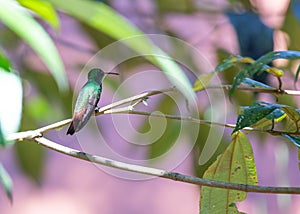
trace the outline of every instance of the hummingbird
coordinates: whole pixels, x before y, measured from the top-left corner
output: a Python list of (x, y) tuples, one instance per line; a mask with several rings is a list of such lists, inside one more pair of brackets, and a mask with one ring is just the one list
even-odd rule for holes
[(102, 82), (104, 75), (105, 74), (112, 74), (119, 75), (118, 73), (110, 72), (106, 73), (100, 69), (98, 68), (94, 68), (89, 71), (88, 76), (88, 80), (86, 84), (82, 87), (80, 91), (76, 102), (73, 116), (72, 121), (70, 125), (66, 134), (68, 135), (68, 134), (72, 135), (82, 129), (86, 124), (97, 107), (98, 102), (99, 102), (102, 90)]

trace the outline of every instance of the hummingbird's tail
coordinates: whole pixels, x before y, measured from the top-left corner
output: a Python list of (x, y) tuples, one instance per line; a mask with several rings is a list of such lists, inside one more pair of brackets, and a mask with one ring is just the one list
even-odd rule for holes
[(68, 129), (67, 134), (68, 136), (68, 134), (73, 135), (75, 132), (75, 128), (73, 122), (74, 121), (72, 121)]

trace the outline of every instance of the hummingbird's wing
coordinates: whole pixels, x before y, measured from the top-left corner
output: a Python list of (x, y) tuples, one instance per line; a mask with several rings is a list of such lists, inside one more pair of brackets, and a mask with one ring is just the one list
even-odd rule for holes
[(73, 118), (73, 120), (67, 132), (67, 134), (73, 135), (73, 134), (81, 129), (88, 121), (91, 116), (94, 112), (97, 105), (100, 99), (101, 89), (101, 85), (99, 85), (96, 89), (94, 85), (90, 86), (89, 85), (85, 85), (79, 94), (78, 98), (76, 102)]

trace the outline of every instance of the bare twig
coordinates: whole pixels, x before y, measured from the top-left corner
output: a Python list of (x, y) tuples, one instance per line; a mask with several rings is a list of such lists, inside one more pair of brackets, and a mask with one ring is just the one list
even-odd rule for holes
[(197, 177), (186, 175), (180, 173), (167, 171), (159, 169), (153, 168), (130, 164), (125, 163), (86, 153), (73, 149), (63, 146), (47, 139), (43, 137), (38, 137), (31, 140), (36, 142), (41, 145), (48, 148), (63, 154), (70, 156), (87, 161), (119, 169), (132, 172), (143, 174), (151, 175), (182, 182), (194, 184), (202, 186), (206, 186), (222, 188), (227, 189), (238, 190), (248, 192), (268, 193), (279, 194), (300, 194), (300, 188), (296, 187), (280, 187), (262, 186), (258, 186), (242, 184), (230, 183), (204, 179)]

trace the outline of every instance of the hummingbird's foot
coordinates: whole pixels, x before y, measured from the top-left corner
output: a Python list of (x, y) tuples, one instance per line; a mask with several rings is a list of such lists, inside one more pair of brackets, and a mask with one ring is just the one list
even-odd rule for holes
[(98, 113), (100, 108), (99, 107), (95, 107), (95, 112)]

